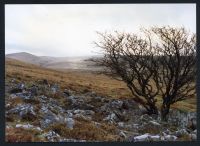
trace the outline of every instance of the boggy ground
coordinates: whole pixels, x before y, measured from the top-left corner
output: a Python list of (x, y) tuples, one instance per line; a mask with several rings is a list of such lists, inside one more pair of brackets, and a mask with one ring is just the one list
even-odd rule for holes
[[(94, 75), (89, 72), (72, 71), (66, 72), (62, 72), (41, 68), (40, 67), (11, 60), (6, 60), (6, 67), (5, 95), (6, 121), (6, 141), (11, 142), (25, 141), (70, 142), (105, 141), (129, 141), (133, 142), (142, 141), (171, 141), (196, 140), (196, 136), (197, 132), (196, 127), (196, 116), (195, 107), (189, 108), (192, 110), (182, 109), (172, 109), (169, 116), (169, 120), (167, 123), (161, 122), (159, 116), (149, 116), (144, 113), (144, 109), (136, 104), (130, 97), (131, 96), (125, 85), (118, 81), (113, 80), (102, 75)], [(192, 104), (185, 102), (183, 105), (192, 106)]]

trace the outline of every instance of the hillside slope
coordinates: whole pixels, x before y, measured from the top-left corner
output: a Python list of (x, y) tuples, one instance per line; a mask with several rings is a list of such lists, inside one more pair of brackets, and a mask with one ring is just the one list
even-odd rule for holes
[(50, 61), (52, 59), (41, 59), (40, 57), (33, 55), (29, 53), (23, 52), (19, 53), (15, 53), (6, 55), (6, 58), (10, 58), (21, 61), (33, 64), (40, 65), (41, 65), (45, 63)]
[(180, 106), (174, 105), (174, 108), (179, 108), (179, 110), (171, 110), (168, 123), (162, 123), (158, 117), (154, 116), (150, 116), (144, 113), (144, 109), (132, 100), (130, 93), (123, 82), (117, 81), (107, 77), (108, 76), (94, 74), (93, 72), (77, 70), (69, 70), (64, 72), (43, 68), (39, 66), (11, 59), (6, 59), (6, 79), (5, 83), (6, 119), (6, 141), (11, 142), (22, 141), (26, 142), (31, 141), (68, 142), (104, 141), (129, 141), (133, 142), (140, 141), (173, 141), (196, 140), (196, 131), (195, 122), (196, 116), (195, 107), (195, 99), (185, 102), (179, 102)]
[(6, 57), (7, 58), (13, 59), (24, 62), (41, 66), (46, 68), (61, 69), (74, 69), (95, 70), (99, 69), (95, 67), (91, 61), (88, 61), (89, 58), (94, 57), (92, 56), (73, 57), (60, 57), (42, 56), (38, 56), (28, 53), (24, 52), (20, 52), (20, 53), (7, 54)]

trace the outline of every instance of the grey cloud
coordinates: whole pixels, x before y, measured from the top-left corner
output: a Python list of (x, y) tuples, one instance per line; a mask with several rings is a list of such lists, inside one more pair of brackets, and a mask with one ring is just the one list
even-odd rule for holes
[(6, 30), (6, 52), (13, 52), (28, 51), (31, 53), (35, 53), (39, 55), (60, 56), (73, 56), (90, 55), (94, 53), (91, 53), (99, 50), (91, 43), (97, 39), (95, 31), (112, 31), (117, 30), (130, 32), (134, 32), (139, 29), (140, 26), (163, 25), (167, 25), (184, 26), (194, 32), (196, 29), (196, 8), (195, 4), (117, 4), (97, 5), (99, 4), (91, 5), (85, 5), (78, 4), (80, 5), (6, 5), (5, 9), (6, 19), (5, 23), (6, 25), (5, 32)]

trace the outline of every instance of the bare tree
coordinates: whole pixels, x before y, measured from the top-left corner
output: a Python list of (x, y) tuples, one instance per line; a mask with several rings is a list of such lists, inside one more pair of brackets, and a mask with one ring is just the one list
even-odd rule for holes
[(116, 79), (124, 81), (127, 85), (131, 92), (134, 100), (140, 104), (146, 109), (148, 114), (158, 114), (158, 110), (156, 106), (156, 100), (155, 98), (159, 91), (159, 85), (157, 80), (157, 69), (156, 64), (157, 65), (154, 55), (153, 46), (152, 48), (150, 36), (148, 40), (146, 40), (141, 38), (133, 34), (120, 33), (116, 32), (114, 35), (110, 34), (99, 34), (101, 37), (101, 42), (95, 44), (103, 50), (104, 57), (100, 59), (94, 60), (97, 64), (97, 65), (104, 66), (104, 73), (111, 76)]
[(104, 56), (100, 59), (93, 60), (96, 64), (105, 67), (103, 73), (110, 75), (115, 79), (124, 81), (131, 92), (134, 100), (146, 108), (148, 114), (158, 114), (155, 97), (160, 94), (162, 98), (161, 115), (162, 120), (167, 120), (167, 116), (171, 105), (175, 103), (195, 96), (196, 92), (195, 88), (196, 70), (196, 35), (188, 32), (183, 28), (175, 28), (167, 26), (168, 27), (153, 27), (150, 29), (142, 29), (144, 36), (140, 38), (138, 35), (127, 33), (121, 33), (115, 32), (115, 34), (104, 34), (98, 33), (101, 37), (101, 41), (95, 44), (102, 49)]
[(157, 42), (155, 49), (158, 54), (159, 71), (158, 75), (159, 79), (159, 89), (161, 93), (163, 102), (161, 109), (161, 117), (163, 120), (167, 120), (167, 115), (169, 112), (170, 106), (176, 102), (190, 98), (195, 96), (195, 89), (196, 67), (196, 34), (191, 34), (184, 29), (186, 28), (175, 28), (167, 26), (168, 27), (154, 27), (150, 30), (155, 34)]

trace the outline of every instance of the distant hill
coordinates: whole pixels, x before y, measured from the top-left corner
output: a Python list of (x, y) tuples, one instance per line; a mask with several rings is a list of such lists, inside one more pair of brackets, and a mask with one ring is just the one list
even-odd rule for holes
[(7, 54), (6, 57), (7, 58), (9, 58), (21, 61), (28, 63), (34, 64), (37, 65), (47, 68), (60, 69), (74, 69), (95, 70), (95, 67), (93, 66), (93, 62), (89, 61), (90, 58), (93, 58), (97, 56), (90, 56), (72, 57), (60, 57), (42, 56), (38, 56), (28, 53), (24, 52), (20, 52), (20, 53)]
[(6, 55), (6, 58), (10, 58), (18, 60), (29, 63), (33, 64), (40, 65), (40, 61), (41, 62), (39, 57), (25, 52), (21, 52), (19, 53), (15, 53)]

